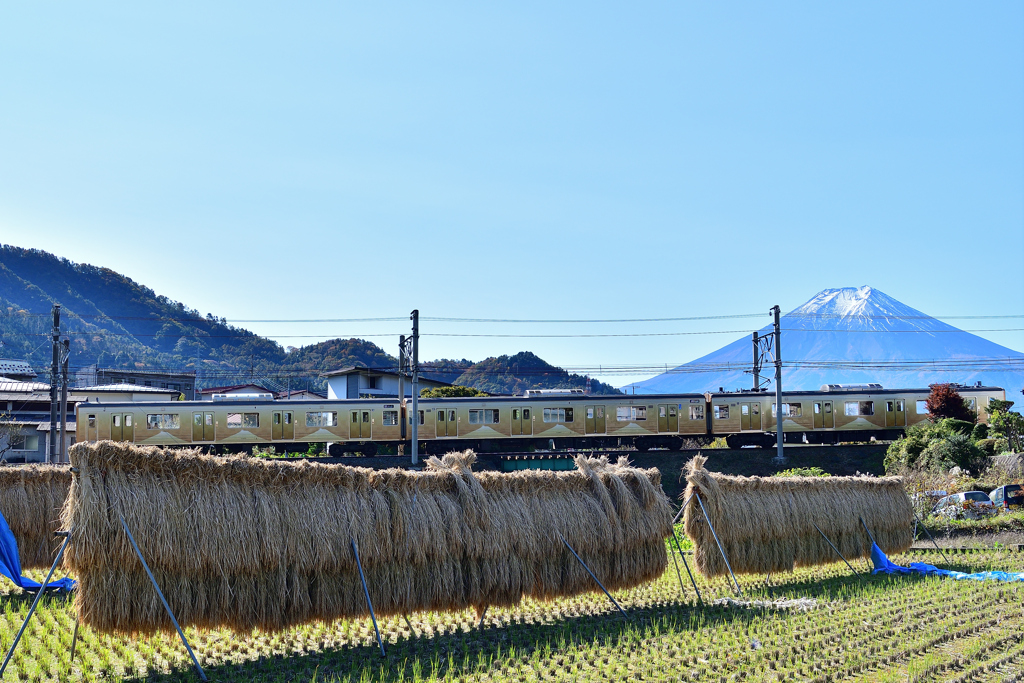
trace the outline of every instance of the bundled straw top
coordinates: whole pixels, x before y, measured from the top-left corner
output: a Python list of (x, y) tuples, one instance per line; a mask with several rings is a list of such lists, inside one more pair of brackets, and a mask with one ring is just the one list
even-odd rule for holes
[(686, 504), (684, 529), (695, 545), (695, 558), (699, 571), (706, 576), (724, 575), (729, 572), (704, 513), (709, 517), (734, 573), (761, 573), (791, 571), (795, 567), (839, 561), (839, 557), (822, 536), (826, 535), (847, 559), (870, 556), (871, 543), (865, 529), (865, 525), (886, 554), (902, 552), (912, 544), (913, 509), (899, 477), (739, 477), (710, 472), (704, 468), (705, 457), (698, 455), (686, 465), (687, 488), (682, 496)]
[(182, 625), (277, 628), (304, 622), (366, 615), (367, 611), (352, 544), (357, 547), (374, 606), (379, 615), (517, 604), (524, 595), (547, 599), (598, 588), (562, 543), (569, 542), (609, 589), (633, 586), (660, 576), (668, 563), (663, 539), (671, 533), (671, 508), (661, 489), (659, 471), (633, 468), (625, 461), (577, 458), (575, 472), (472, 473), (475, 455), (470, 451), (429, 459), (424, 472), (209, 456), (194, 452), (104, 442), (74, 445), (70, 454), (77, 470), (63, 520), (73, 531), (66, 558), (81, 583), (76, 601), (80, 617), (99, 630), (151, 631), (171, 626), (122, 528), (123, 517)]

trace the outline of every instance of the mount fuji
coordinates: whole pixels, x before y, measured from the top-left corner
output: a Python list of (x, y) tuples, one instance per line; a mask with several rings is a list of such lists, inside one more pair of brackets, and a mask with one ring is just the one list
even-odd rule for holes
[[(1003, 387), (1009, 400), (1021, 402), (1020, 393), (1024, 384), (1024, 353), (1018, 352), (942, 322), (900, 302), (878, 290), (867, 286), (858, 288), (826, 289), (781, 319), (784, 390), (817, 390), (824, 384), (880, 383), (887, 388), (922, 388), (934, 383), (951, 382)], [(647, 380), (623, 387), (627, 393), (683, 393), (752, 388), (752, 340), (747, 336), (716, 351)], [(774, 366), (769, 359), (761, 368), (761, 381), (774, 379)], [(767, 334), (773, 329), (767, 325), (758, 334)]]

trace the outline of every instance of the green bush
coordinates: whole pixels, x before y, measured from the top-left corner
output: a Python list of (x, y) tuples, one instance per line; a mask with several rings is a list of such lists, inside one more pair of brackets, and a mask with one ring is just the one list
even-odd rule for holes
[(831, 475), (818, 467), (813, 467), (801, 468), (793, 468), (778, 472), (772, 476), (779, 477), (830, 477)]
[(967, 436), (971, 435), (975, 425), (971, 422), (965, 420), (961, 420), (953, 418), (943, 418), (938, 423), (940, 428), (944, 428), (947, 432), (954, 433)]
[(995, 439), (984, 438), (976, 441), (978, 448), (982, 450), (986, 456), (993, 456), (998, 454), (996, 448), (997, 440)]
[(918, 463), (919, 467), (933, 471), (947, 471), (954, 467), (959, 467), (963, 470), (978, 473), (986, 464), (984, 452), (965, 434), (954, 433), (942, 438), (932, 440), (921, 454)]
[(982, 440), (987, 439), (989, 435), (988, 425), (984, 423), (977, 423), (974, 427), (971, 433), (972, 440), (979, 442)]

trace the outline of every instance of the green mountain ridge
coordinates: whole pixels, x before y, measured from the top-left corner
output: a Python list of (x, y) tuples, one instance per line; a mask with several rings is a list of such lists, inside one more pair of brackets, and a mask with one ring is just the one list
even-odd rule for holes
[[(397, 359), (372, 342), (359, 339), (333, 339), (288, 351), (276, 342), (172, 300), (108, 268), (76, 263), (41, 250), (0, 244), (0, 356), (27, 360), (38, 372), (50, 365), (51, 305), (61, 304), (62, 330), (71, 340), (70, 372), (91, 365), (141, 370), (195, 370), (199, 387), (226, 385), (254, 381), (272, 389), (325, 388), (321, 373), (350, 365), (397, 370)], [(528, 388), (585, 388), (586, 380), (549, 364), (529, 352), (479, 361), (441, 359), (421, 364), (423, 377), (474, 387), (490, 393), (520, 393)], [(592, 381), (592, 393), (620, 393), (608, 385)]]

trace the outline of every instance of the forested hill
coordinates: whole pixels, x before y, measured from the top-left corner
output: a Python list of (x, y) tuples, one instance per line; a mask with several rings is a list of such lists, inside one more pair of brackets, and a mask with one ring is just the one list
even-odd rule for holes
[[(587, 378), (577, 374), (572, 374), (558, 367), (551, 365), (530, 352), (521, 352), (511, 356), (505, 355), (489, 358), (471, 366), (459, 377), (456, 383), (467, 386), (471, 386), (489, 393), (521, 394), (528, 389), (541, 389), (560, 388), (587, 389)], [(619, 390), (596, 380), (591, 380), (590, 390), (592, 394), (619, 394)]]
[[(212, 313), (205, 314), (168, 298), (108, 268), (76, 263), (40, 250), (32, 250), (0, 244), (0, 356), (29, 361), (40, 374), (50, 363), (51, 306), (56, 302), (62, 306), (62, 330), (71, 340), (71, 371), (90, 365), (147, 370), (196, 370), (199, 387), (257, 381), (272, 389), (305, 387), (323, 389), (321, 373), (348, 365), (388, 369), (397, 367), (397, 359), (372, 342), (359, 339), (333, 339), (288, 352), (280, 344), (228, 323)], [(585, 380), (548, 364), (528, 352), (491, 359), (475, 364), (471, 361), (442, 359), (423, 363), (423, 377), (470, 385), (494, 393), (521, 393), (521, 388), (584, 388)], [(595, 382), (595, 388), (612, 389)], [(517, 359), (510, 365), (502, 359)]]

